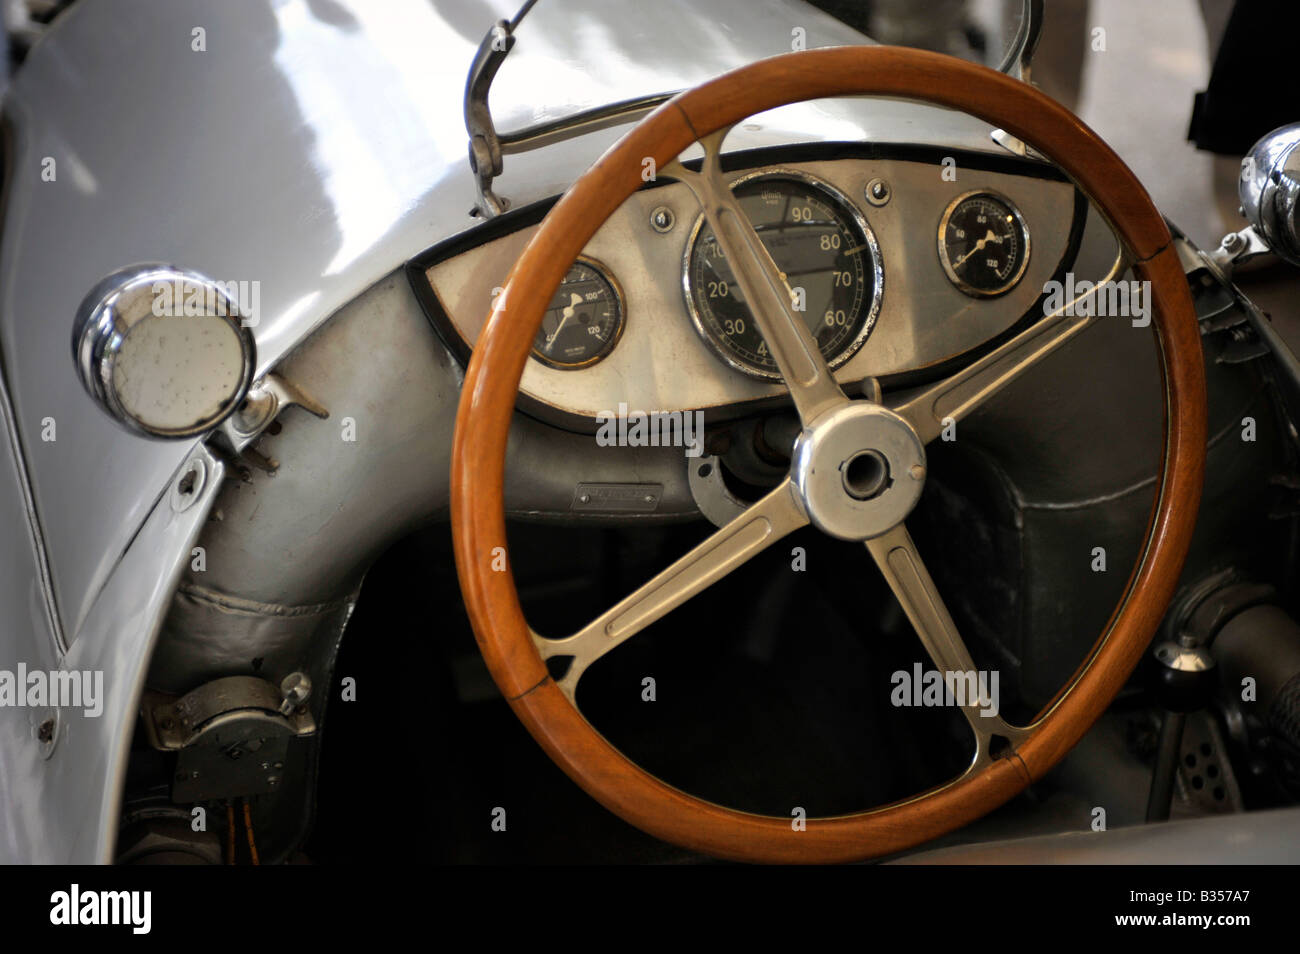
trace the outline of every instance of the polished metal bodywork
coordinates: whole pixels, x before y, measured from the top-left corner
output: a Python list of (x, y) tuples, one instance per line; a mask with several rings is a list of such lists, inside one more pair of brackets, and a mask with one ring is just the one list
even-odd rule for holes
[[(135, 711), (154, 639), (171, 598), (185, 555), (191, 549), (222, 480), (224, 465), (201, 448), (195, 448), (180, 470), (181, 475), (202, 460), (206, 479), (179, 508), (168, 494), (152, 508), (132, 545), (114, 567), (92, 605), (80, 637), (66, 654), (55, 653), (51, 631), (39, 621), (39, 588), (35, 583), (28, 535), (23, 532), (13, 506), (22, 498), (14, 492), (12, 458), (6, 460), (3, 503), (5, 519), (4, 581), (7, 610), (27, 606), (27, 612), (7, 613), (4, 648), (6, 664), (72, 671), (103, 671), (106, 696), (100, 716), (91, 718), (78, 709), (48, 710), (6, 708), (0, 726), (0, 856), (7, 862), (82, 862), (110, 860), (114, 848), (126, 751), (135, 723)], [(53, 718), (54, 745), (46, 751), (38, 743), (38, 725)]]
[[(467, 68), (488, 23), (510, 13), (509, 5), (399, 0), (382, 3), (249, 0), (217, 4), (194, 0), (100, 1), (75, 5), (37, 46), (6, 92), (5, 206), (0, 261), (0, 351), (11, 414), (6, 422), (9, 525), (0, 555), (6, 582), (32, 581), (13, 594), (4, 640), (5, 657), (39, 663), (92, 661), (104, 668), (111, 704), (99, 720), (78, 723), (48, 761), (41, 761), (24, 709), (1, 710), (0, 852), (6, 860), (107, 860), (111, 855), (118, 791), (142, 673), (176, 578), (220, 483), (221, 463), (213, 459), (200, 501), (174, 516), (166, 490), (197, 449), (188, 442), (164, 443), (125, 434), (81, 391), (68, 355), (68, 332), (79, 301), (103, 276), (134, 262), (169, 261), (222, 281), (262, 281), (261, 317), (254, 329), (260, 378), (343, 306), (418, 252), (474, 225), (475, 181), (466, 161), (461, 97)], [(548, 120), (614, 100), (695, 84), (722, 71), (789, 48), (792, 26), (804, 28), (808, 47), (862, 41), (859, 35), (802, 3), (668, 3), (646, 18), (636, 3), (585, 0), (533, 10), (493, 89), (494, 113), (506, 129)], [(903, 103), (852, 103), (781, 110), (738, 132), (738, 147), (807, 139), (809, 128), (828, 138), (910, 138), (987, 149), (988, 129), (969, 118)], [(614, 128), (518, 157), (499, 183), (520, 204), (558, 194), (618, 136)], [(416, 510), (435, 511), (446, 480), (435, 461), (402, 474)], [(424, 417), (449, 427), (454, 389)], [(266, 581), (268, 565), (244, 566), (226, 572)], [(45, 421), (56, 422), (57, 440), (41, 440)], [(678, 500), (690, 507), (683, 477)]]
[[(675, 95), (678, 90), (637, 95), (503, 133), (497, 130), (489, 101), (493, 80), (516, 42), (516, 30), (538, 0), (525, 0), (511, 19), (497, 21), (485, 35), (473, 59), (465, 89), (464, 117), (469, 139), (469, 158), (478, 189), (477, 208), (485, 217), (500, 214), (510, 203), (493, 193), (492, 180), (503, 173), (504, 155), (537, 149), (587, 133), (639, 119)], [(1009, 2), (1003, 12), (1014, 26), (998, 59), (987, 64), (1019, 79), (1025, 78), (1040, 37), (1043, 19), (1043, 0), (1019, 0), (1018, 9)], [(959, 7), (950, 10), (922, 9), (918, 18), (918, 4), (909, 12), (905, 4), (891, 11), (882, 7), (881, 16), (907, 31), (904, 21), (917, 18), (931, 29), (948, 26), (955, 16), (960, 16)], [(930, 47), (925, 42), (914, 44), (896, 37), (893, 42)]]
[[(0, 708), (0, 861), (111, 861), (128, 747), (143, 689), (189, 692), (201, 681), (244, 672), (253, 656), (272, 681), (300, 669), (322, 688), (367, 567), (396, 537), (446, 513), (450, 442), (462, 368), (429, 328), (401, 264), (475, 227), (476, 180), (466, 159), (462, 93), (466, 73), (489, 23), (512, 14), (514, 3), (410, 0), (95, 0), (79, 4), (49, 32), (6, 92), (5, 196), (0, 254), (0, 418), (0, 594), (7, 624), (0, 634), (0, 665), (103, 670), (107, 697), (101, 717)], [(104, 276), (128, 264), (166, 260), (222, 281), (262, 282), (254, 389), (276, 408), (263, 420), (248, 410), (249, 434), (279, 423), (264, 470), (249, 469), (190, 441), (164, 443), (125, 433), (97, 409), (78, 384), (66, 342), (78, 302)], [(493, 117), (506, 129), (542, 126), (613, 101), (691, 86), (730, 68), (790, 49), (791, 28), (803, 28), (808, 47), (862, 42), (862, 37), (800, 1), (664, 0), (650, 16), (633, 0), (568, 0), (532, 10), (492, 88)], [(590, 458), (590, 439), (518, 416), (511, 438), (507, 510), (533, 519), (582, 519), (566, 502), (579, 482), (629, 482), (658, 487), (655, 510), (627, 520), (680, 520), (697, 512), (678, 448), (629, 448), (617, 458)], [(899, 141), (997, 153), (986, 124), (946, 110), (892, 101), (847, 100), (782, 108), (737, 126), (726, 145), (740, 150), (808, 141)], [(560, 194), (620, 133), (604, 128), (514, 157), (495, 184), (516, 208)], [(966, 406), (970, 395), (923, 394), (926, 412)], [(1000, 384), (985, 365), (965, 379), (981, 398)], [(735, 385), (768, 396), (772, 386), (739, 378)], [(322, 724), (324, 691), (312, 695), (312, 715)], [(867, 212), (878, 235), (890, 207)], [(229, 429), (222, 434), (239, 451), (249, 435)], [(642, 622), (662, 607), (642, 605), (629, 622)], [(695, 215), (682, 206), (676, 236)], [(485, 308), (466, 307), (464, 314), (480, 324)], [(669, 406), (649, 389), (645, 407)], [(296, 393), (298, 409), (276, 416)], [(201, 542), (206, 567), (190, 559)], [(53, 719), (49, 742), (37, 729)], [(58, 175), (41, 177), (49, 157)]]

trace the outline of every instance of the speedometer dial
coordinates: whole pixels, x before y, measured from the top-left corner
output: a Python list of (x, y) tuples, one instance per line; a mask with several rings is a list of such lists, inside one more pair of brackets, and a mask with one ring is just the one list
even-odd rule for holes
[[(801, 312), (830, 367), (842, 365), (860, 348), (870, 332), (879, 310), (883, 275), (879, 247), (867, 222), (840, 193), (816, 179), (800, 174), (784, 172), (752, 176), (733, 185), (733, 192), (790, 287), (795, 308)], [(727, 364), (754, 377), (779, 381), (781, 377), (710, 226), (701, 217), (687, 246), (685, 266), (685, 292), (691, 316), (702, 337)]]

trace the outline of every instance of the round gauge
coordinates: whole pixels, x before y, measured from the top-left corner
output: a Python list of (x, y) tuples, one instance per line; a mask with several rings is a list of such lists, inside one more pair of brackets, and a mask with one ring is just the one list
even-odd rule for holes
[[(863, 345), (879, 313), (883, 274), (879, 247), (867, 222), (840, 193), (818, 180), (799, 174), (784, 172), (750, 176), (732, 185), (733, 192), (788, 284), (796, 309), (800, 309), (829, 366), (842, 365)], [(754, 377), (778, 381), (782, 378), (711, 229), (701, 216), (687, 245), (684, 281), (688, 309), (701, 336), (728, 365)]]
[(949, 205), (941, 220), (938, 241), (939, 257), (946, 274), (958, 289), (973, 297), (994, 297), (1007, 293), (1018, 284), (1029, 261), (1030, 241), (1028, 229), (1018, 210), (1004, 197), (988, 191), (979, 191), (960, 196)]
[(624, 310), (621, 292), (611, 276), (594, 260), (579, 258), (566, 274), (546, 311), (532, 348), (533, 356), (548, 366), (568, 370), (590, 366), (612, 352), (624, 328)]

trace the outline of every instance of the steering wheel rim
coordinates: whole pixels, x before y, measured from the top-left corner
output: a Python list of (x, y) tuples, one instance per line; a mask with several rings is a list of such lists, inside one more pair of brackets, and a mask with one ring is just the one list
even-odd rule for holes
[[(1172, 597), (1191, 541), (1203, 481), (1207, 424), (1204, 365), (1194, 309), (1168, 228), (1135, 176), (1111, 149), (1073, 114), (1037, 90), (989, 69), (939, 54), (894, 47), (840, 47), (780, 55), (733, 71), (679, 95), (642, 120), (575, 182), (545, 219), (515, 265), (473, 350), (459, 405), (452, 455), (451, 508), (456, 564), (471, 625), (492, 676), (514, 711), (545, 751), (574, 781), (611, 811), (659, 838), (716, 856), (747, 862), (843, 862), (894, 853), (966, 824), (1007, 801), (1045, 773), (1078, 741), (1122, 687), (1152, 637)], [(1025, 732), (975, 770), (905, 800), (851, 815), (808, 819), (802, 831), (786, 819), (739, 812), (686, 794), (641, 769), (606, 741), (580, 713), (568, 692), (552, 679), (521, 609), (508, 560), (503, 491), (507, 437), (526, 360), (546, 306), (571, 263), (614, 210), (643, 183), (644, 158), (663, 171), (690, 145), (765, 110), (812, 99), (861, 95), (898, 97), (963, 110), (1031, 143), (1068, 175), (1108, 220), (1138, 281), (1148, 281), (1165, 397), (1164, 451), (1143, 551), (1112, 617), (1080, 668)]]

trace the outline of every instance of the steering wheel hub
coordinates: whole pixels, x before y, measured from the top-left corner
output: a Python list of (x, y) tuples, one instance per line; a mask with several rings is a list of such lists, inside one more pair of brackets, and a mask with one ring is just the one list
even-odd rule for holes
[(825, 533), (843, 540), (860, 541), (878, 536), (901, 524), (918, 502), (924, 485), (926, 458), (924, 445), (912, 425), (896, 413), (872, 402), (853, 402), (826, 413), (800, 434), (793, 453), (792, 478), (810, 521)]

